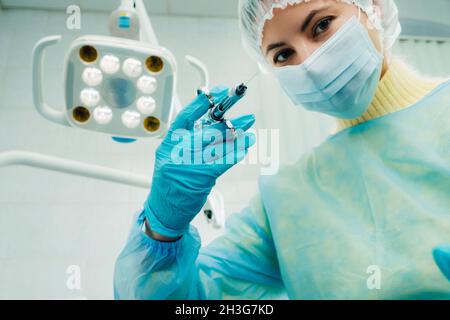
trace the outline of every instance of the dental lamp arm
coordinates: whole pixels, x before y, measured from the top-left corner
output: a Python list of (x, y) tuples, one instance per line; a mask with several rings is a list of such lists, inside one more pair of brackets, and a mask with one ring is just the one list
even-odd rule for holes
[(151, 181), (146, 177), (119, 170), (77, 161), (46, 155), (26, 151), (17, 150), (13, 151), (0, 152), (0, 168), (19, 165), (24, 166), (57, 172), (78, 176), (135, 187), (147, 189), (151, 186)]
[(149, 17), (144, 3), (143, 0), (136, 0), (135, 2), (136, 6), (136, 10), (140, 21), (141, 27), (141, 41), (146, 42), (153, 45), (158, 46), (158, 41), (152, 25)]
[[(159, 45), (154, 29), (148, 14), (143, 0), (135, 0), (136, 8), (137, 13), (140, 21), (141, 26), (140, 30), (141, 34), (141, 41), (154, 45)], [(200, 60), (190, 55), (186, 55), (186, 61), (199, 72), (201, 79), (201, 87), (209, 87), (209, 73), (207, 68), (205, 64)], [(177, 95), (174, 102), (175, 104), (175, 112), (174, 116), (180, 112), (182, 106)]]
[[(4, 167), (19, 165), (24, 166), (68, 174), (78, 176), (135, 187), (146, 189), (148, 190), (151, 185), (151, 181), (146, 177), (114, 169), (86, 163), (25, 151), (14, 151), (0, 152), (0, 169)], [(209, 197), (205, 208), (209, 208), (212, 212), (212, 223), (214, 228), (223, 227), (224, 223), (224, 215), (223, 200), (220, 194), (212, 192)], [(155, 240), (168, 241), (162, 236), (156, 236)]]

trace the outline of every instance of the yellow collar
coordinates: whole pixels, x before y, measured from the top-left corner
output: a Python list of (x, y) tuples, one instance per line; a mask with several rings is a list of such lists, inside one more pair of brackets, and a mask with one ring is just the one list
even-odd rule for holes
[(337, 130), (339, 131), (382, 116), (391, 113), (404, 109), (416, 103), (424, 97), (440, 84), (442, 83), (443, 79), (433, 79), (422, 76), (411, 67), (398, 59), (394, 59), (386, 72), (380, 81), (374, 98), (367, 111), (361, 117), (351, 120), (345, 120), (339, 119), (337, 122)]

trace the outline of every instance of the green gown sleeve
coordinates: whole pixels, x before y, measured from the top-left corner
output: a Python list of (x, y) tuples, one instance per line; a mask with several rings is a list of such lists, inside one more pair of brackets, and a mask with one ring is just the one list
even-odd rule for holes
[(273, 242), (269, 225), (260, 197), (256, 195), (247, 208), (229, 217), (226, 222), (226, 233), (216, 239), (206, 247), (201, 248), (201, 240), (195, 227), (191, 225), (188, 233), (176, 242), (160, 242), (149, 237), (142, 230), (144, 219), (142, 211), (138, 216), (133, 226), (126, 244), (116, 262), (114, 277), (114, 294), (116, 299), (259, 299), (288, 299), (281, 277), (275, 247)]

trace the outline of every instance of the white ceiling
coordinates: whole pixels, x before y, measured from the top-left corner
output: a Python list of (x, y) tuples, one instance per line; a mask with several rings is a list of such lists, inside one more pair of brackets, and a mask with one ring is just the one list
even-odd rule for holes
[[(237, 12), (238, 0), (144, 0), (147, 10), (152, 14), (176, 15), (230, 17), (237, 17)], [(64, 10), (70, 5), (75, 4), (79, 5), (82, 10), (111, 11), (120, 5), (120, 0), (31, 0), (0, 0), (0, 5), (4, 8), (34, 8), (60, 10)]]

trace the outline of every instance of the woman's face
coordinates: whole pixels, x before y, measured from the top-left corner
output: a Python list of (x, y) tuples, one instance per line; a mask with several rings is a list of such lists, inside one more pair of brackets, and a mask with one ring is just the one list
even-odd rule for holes
[[(290, 65), (298, 65), (302, 63), (317, 49), (339, 30), (342, 25), (355, 14), (358, 18), (359, 10), (357, 6), (344, 3), (334, 0), (316, 0), (291, 6), (283, 10), (279, 9), (274, 9), (274, 17), (266, 22), (263, 34), (262, 49), (267, 61), (275, 67), (280, 67)], [(361, 18), (360, 22), (367, 28), (369, 35), (377, 50), (381, 53), (381, 44), (378, 31), (372, 27), (365, 13), (361, 10)]]

